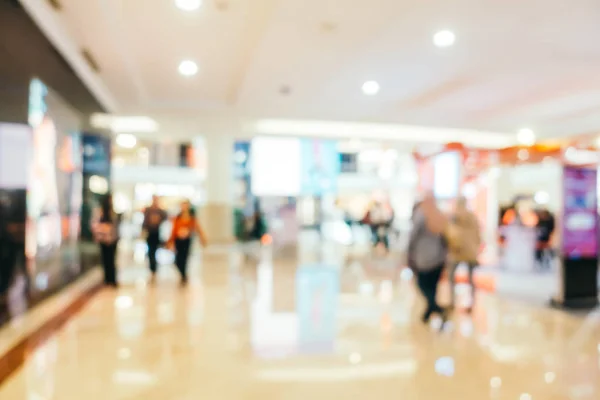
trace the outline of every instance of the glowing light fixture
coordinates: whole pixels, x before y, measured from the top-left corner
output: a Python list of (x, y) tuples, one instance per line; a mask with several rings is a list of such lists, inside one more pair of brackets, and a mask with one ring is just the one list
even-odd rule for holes
[(525, 149), (520, 149), (517, 154), (518, 159), (522, 161), (525, 161), (529, 159), (529, 151)]
[(371, 96), (375, 95), (379, 92), (380, 88), (380, 85), (375, 81), (366, 81), (362, 86), (362, 90), (365, 95), (367, 95)]
[(447, 30), (443, 30), (434, 34), (433, 38), (433, 42), (437, 47), (442, 48), (450, 47), (454, 45), (456, 40), (456, 35), (451, 31)]
[(352, 353), (349, 357), (349, 359), (350, 363), (355, 365), (358, 364), (362, 361), (362, 357), (360, 353)]
[(135, 147), (137, 143), (137, 140), (135, 136), (131, 134), (126, 133), (122, 133), (118, 135), (117, 134), (116, 141), (117, 145), (123, 148), (125, 148), (130, 149)]
[(90, 124), (95, 128), (104, 129), (108, 129), (116, 133), (135, 132), (137, 133), (142, 132), (154, 132), (158, 130), (158, 123), (149, 117), (143, 116), (121, 116), (98, 113), (94, 113), (90, 119)]
[(104, 177), (96, 175), (94, 175), (89, 178), (89, 188), (92, 193), (100, 194), (103, 195), (107, 193), (109, 188), (108, 180)]
[(550, 196), (547, 192), (543, 191), (537, 191), (534, 196), (534, 200), (537, 204), (544, 205), (548, 204), (550, 200)]
[(518, 131), (517, 140), (520, 145), (529, 146), (530, 146), (534, 145), (536, 140), (536, 136), (532, 129), (526, 128), (524, 128)]
[(194, 11), (200, 8), (202, 4), (202, 0), (175, 0), (175, 5), (180, 9), (184, 11)]
[(196, 75), (198, 72), (198, 66), (194, 61), (188, 60), (183, 60), (179, 65), (178, 70), (180, 74), (187, 77)]

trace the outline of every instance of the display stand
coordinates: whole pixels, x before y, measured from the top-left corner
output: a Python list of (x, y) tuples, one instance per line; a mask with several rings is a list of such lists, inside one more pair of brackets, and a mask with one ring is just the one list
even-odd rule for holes
[(562, 241), (560, 258), (561, 264), (559, 271), (559, 286), (557, 295), (551, 300), (551, 304), (556, 307), (567, 308), (593, 308), (599, 305), (598, 296), (598, 232), (597, 193), (596, 189), (597, 181), (597, 171), (595, 167), (591, 168), (579, 166), (565, 166), (563, 173), (563, 194)]
[(516, 225), (506, 227), (505, 231), (506, 239), (506, 247), (501, 262), (501, 266), (507, 270), (514, 272), (530, 272), (534, 271), (535, 265), (534, 252), (531, 250), (535, 248), (536, 238), (534, 228)]

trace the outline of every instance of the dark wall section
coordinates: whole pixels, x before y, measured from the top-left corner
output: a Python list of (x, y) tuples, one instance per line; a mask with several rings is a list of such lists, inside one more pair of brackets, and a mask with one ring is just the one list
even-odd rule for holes
[(0, 121), (11, 122), (27, 122), (28, 87), (31, 78), (37, 77), (61, 96), (68, 103), (83, 114), (90, 114), (94, 112), (104, 111), (102, 107), (77, 76), (69, 65), (48, 40), (17, 1), (11, 0), (0, 0)]
[[(37, 77), (53, 95), (47, 99), (47, 109), (41, 111), (42, 118), (34, 131), (29, 133), (34, 139), (30, 145), (32, 161), (55, 160), (56, 166), (33, 169), (39, 174), (28, 174), (30, 184), (33, 175), (37, 176), (38, 182), (50, 182), (38, 176), (43, 172), (52, 172), (56, 185), (30, 185), (29, 190), (0, 186), (0, 281), (0, 325), (62, 288), (92, 265), (78, 261), (82, 243), (78, 241), (82, 170), (80, 161), (71, 164), (70, 160), (81, 160), (80, 130), (85, 127), (89, 114), (104, 111), (101, 106), (16, 0), (0, 0), (0, 128), (3, 122), (19, 123), (27, 130), (30, 101), (30, 81)], [(58, 205), (52, 202), (54, 214), (63, 213), (57, 235), (51, 237), (65, 236), (59, 249), (52, 260), (39, 260), (47, 247), (39, 248), (33, 256), (25, 257), (24, 228), (27, 202), (32, 199), (31, 204), (37, 204), (35, 199), (46, 199), (58, 198)], [(55, 230), (58, 225), (39, 222), (50, 213), (45, 201), (42, 213), (35, 218), (30, 216), (27, 231), (28, 243), (42, 227)], [(44, 188), (44, 196), (33, 195), (31, 187)], [(5, 139), (0, 144), (11, 151), (17, 149)], [(31, 160), (23, 156), (23, 166), (11, 165), (11, 168), (26, 167)], [(40, 124), (48, 119), (53, 122), (53, 129), (40, 129), (50, 124)], [(53, 157), (35, 157), (43, 151), (49, 151)], [(47, 143), (48, 138), (54, 138), (57, 143)], [(53, 196), (47, 196), (48, 189)]]

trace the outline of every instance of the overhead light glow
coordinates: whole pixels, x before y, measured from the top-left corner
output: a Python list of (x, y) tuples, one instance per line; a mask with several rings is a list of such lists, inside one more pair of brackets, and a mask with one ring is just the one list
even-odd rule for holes
[(550, 200), (550, 196), (547, 192), (543, 191), (539, 191), (535, 193), (534, 197), (534, 201), (538, 204), (542, 205), (546, 205), (548, 204)]
[(505, 133), (447, 128), (436, 128), (408, 125), (350, 122), (307, 120), (273, 119), (260, 119), (247, 125), (244, 129), (249, 132), (260, 135), (285, 135), (321, 138), (325, 136), (346, 140), (351, 139), (362, 139), (413, 143), (444, 144), (452, 141), (459, 137), (467, 146), (487, 148), (500, 148), (515, 145), (514, 137)]
[(436, 46), (442, 48), (450, 47), (454, 45), (456, 38), (455, 34), (451, 31), (447, 30), (443, 30), (438, 32), (434, 34), (433, 41)]
[(178, 8), (184, 11), (194, 11), (198, 9), (199, 9), (202, 4), (202, 0), (175, 0), (175, 3)]
[(178, 69), (180, 74), (184, 76), (193, 76), (197, 74), (198, 70), (198, 66), (194, 61), (188, 60), (183, 60), (179, 65)]
[(118, 146), (125, 148), (130, 149), (135, 147), (137, 143), (137, 139), (134, 135), (125, 133), (120, 133), (116, 138), (116, 142)]
[(349, 357), (349, 359), (350, 363), (355, 365), (360, 363), (362, 359), (362, 357), (360, 353), (352, 353)]
[(90, 123), (94, 128), (103, 129), (108, 129), (115, 133), (120, 133), (133, 132), (137, 133), (142, 132), (154, 132), (158, 130), (158, 123), (150, 117), (142, 116), (121, 116), (99, 113), (94, 113), (90, 119)]
[(89, 188), (92, 193), (103, 195), (107, 193), (109, 189), (109, 185), (108, 180), (104, 177), (96, 175), (92, 175), (89, 179)]
[(536, 140), (536, 136), (532, 129), (526, 128), (524, 128), (518, 131), (517, 140), (520, 145), (529, 146), (530, 146), (534, 145)]
[(517, 154), (518, 159), (522, 161), (525, 161), (529, 159), (529, 151), (525, 149), (520, 149)]
[(362, 89), (363, 93), (370, 96), (376, 95), (379, 92), (380, 88), (378, 82), (374, 81), (368, 81), (363, 84)]

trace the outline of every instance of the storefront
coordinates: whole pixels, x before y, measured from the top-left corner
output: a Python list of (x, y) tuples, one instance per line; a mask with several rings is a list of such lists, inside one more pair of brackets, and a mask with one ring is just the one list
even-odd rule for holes
[[(456, 182), (448, 193), (467, 197), (473, 210), (479, 218), (484, 234), (485, 247), (479, 263), (492, 269), (483, 269), (480, 273), (493, 275), (497, 291), (505, 289), (514, 295), (529, 297), (534, 292), (546, 301), (551, 298), (554, 304), (571, 307), (577, 307), (597, 303), (597, 250), (598, 236), (597, 167), (599, 158), (597, 150), (578, 148), (573, 146), (543, 145), (509, 148), (491, 151), (466, 149), (460, 145), (450, 145), (440, 153), (426, 157), (416, 155), (420, 166), (422, 190), (432, 190), (438, 197), (441, 191), (435, 184), (437, 176), (452, 170), (447, 166), (442, 169), (436, 168), (436, 159), (449, 158), (448, 154), (459, 155), (459, 167), (457, 177), (445, 177), (444, 181)], [(542, 278), (545, 272), (551, 273), (555, 279)], [(532, 284), (524, 286), (518, 284), (526, 280)], [(530, 293), (518, 293), (517, 286)], [(541, 283), (545, 283), (545, 290), (540, 290)], [(546, 264), (546, 256), (552, 259)], [(442, 200), (453, 198), (441, 196)]]

